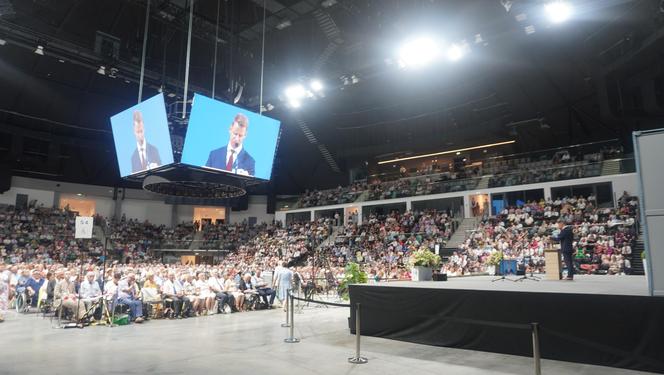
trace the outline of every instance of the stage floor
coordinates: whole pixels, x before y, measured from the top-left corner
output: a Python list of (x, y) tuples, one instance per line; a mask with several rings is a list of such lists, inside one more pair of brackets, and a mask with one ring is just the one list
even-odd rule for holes
[(497, 277), (489, 276), (478, 276), (449, 278), (447, 282), (419, 282), (407, 281), (383, 282), (369, 285), (381, 287), (433, 288), (438, 289), (450, 289), (515, 292), (533, 292), (579, 294), (625, 295), (638, 296), (648, 296), (647, 281), (645, 276), (576, 275), (574, 281), (561, 281), (543, 279), (539, 281), (527, 280), (516, 282), (510, 281), (518, 278), (510, 275), (509, 280), (492, 282)]

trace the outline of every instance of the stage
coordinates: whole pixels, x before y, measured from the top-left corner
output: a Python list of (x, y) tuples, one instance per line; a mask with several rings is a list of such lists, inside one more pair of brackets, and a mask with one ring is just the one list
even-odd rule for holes
[(355, 285), (350, 286), (351, 305), (361, 304), (361, 334), (424, 344), (526, 356), (532, 356), (531, 323), (538, 323), (542, 358), (664, 373), (664, 298), (647, 296), (646, 279), (642, 276), (579, 276), (573, 281), (526, 280), (518, 282), (502, 281), (491, 282), (494, 278), (489, 276), (453, 278), (446, 282), (397, 282)]

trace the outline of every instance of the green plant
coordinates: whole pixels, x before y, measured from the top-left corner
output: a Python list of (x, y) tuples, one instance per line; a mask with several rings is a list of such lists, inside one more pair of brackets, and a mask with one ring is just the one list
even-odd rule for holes
[(349, 291), (348, 286), (351, 284), (363, 284), (368, 282), (368, 277), (367, 273), (361, 270), (359, 264), (353, 262), (349, 262), (345, 268), (345, 272), (344, 277), (340, 284), (339, 283), (338, 292), (342, 299), (347, 300), (349, 299)]
[(440, 256), (431, 251), (426, 247), (424, 246), (412, 253), (409, 259), (409, 263), (411, 267), (436, 267), (441, 264), (441, 260)]
[(502, 251), (496, 251), (491, 254), (487, 262), (487, 264), (495, 266), (499, 265), (501, 260), (503, 260), (503, 255)]

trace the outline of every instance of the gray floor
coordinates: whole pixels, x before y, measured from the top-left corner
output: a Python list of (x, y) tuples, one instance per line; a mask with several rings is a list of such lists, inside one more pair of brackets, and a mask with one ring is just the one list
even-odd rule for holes
[(414, 282), (408, 281), (386, 282), (371, 285), (382, 286), (413, 287), (432, 288), (499, 291), (530, 292), (562, 293), (597, 294), (626, 295), (644, 296), (648, 295), (647, 281), (645, 276), (638, 276), (616, 275), (612, 276), (604, 275), (576, 275), (574, 281), (558, 280), (547, 280), (543, 278), (539, 281), (529, 280), (512, 282), (519, 277), (513, 276), (506, 277), (509, 280), (492, 282), (497, 277), (489, 276), (481, 276), (449, 278), (447, 282)]
[[(354, 338), (347, 329), (348, 308), (306, 308), (303, 313), (295, 315), (296, 325), (295, 333), (302, 341), (296, 345), (283, 343), (288, 329), (279, 327), (285, 318), (281, 310), (261, 311), (228, 315), (218, 315), (177, 321), (159, 320), (143, 324), (110, 328), (106, 327), (88, 327), (82, 330), (53, 328), (50, 321), (34, 314), (18, 316), (12, 313), (0, 327), (0, 374), (89, 374), (93, 373), (114, 374), (264, 374), (413, 374), (417, 373), (462, 374), (530, 374), (534, 373), (531, 358), (420, 345), (368, 337), (362, 337), (362, 352), (369, 360), (369, 364), (353, 365), (346, 362), (354, 351)], [(543, 374), (639, 374), (634, 371), (543, 360)]]

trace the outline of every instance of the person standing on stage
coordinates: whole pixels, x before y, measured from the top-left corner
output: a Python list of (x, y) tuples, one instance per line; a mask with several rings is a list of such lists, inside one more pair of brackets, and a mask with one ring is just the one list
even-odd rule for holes
[(574, 275), (573, 248), (573, 235), (572, 226), (566, 224), (564, 220), (560, 219), (557, 223), (559, 231), (558, 234), (553, 236), (553, 239), (560, 242), (561, 250), (563, 257), (564, 264), (568, 271), (567, 275), (566, 280), (573, 280)]

